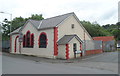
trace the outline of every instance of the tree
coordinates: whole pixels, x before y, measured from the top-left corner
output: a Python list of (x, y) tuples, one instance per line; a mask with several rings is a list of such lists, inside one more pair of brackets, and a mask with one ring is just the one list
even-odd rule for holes
[[(111, 24), (103, 25), (103, 29), (104, 28), (108, 31), (114, 36), (116, 40), (120, 40), (120, 22), (115, 23), (117, 24)], [(109, 25), (109, 26), (108, 27), (108, 25)], [(107, 27), (107, 28), (106, 29), (106, 27)]]
[(90, 23), (92, 22), (86, 21), (80, 21), (85, 28), (92, 37), (101, 36), (110, 36), (111, 35), (107, 30), (102, 27), (96, 22)]
[(24, 18), (21, 17), (17, 17), (13, 19), (12, 22), (11, 31), (12, 31), (24, 25), (26, 21)]
[(44, 19), (42, 16), (42, 14), (32, 14), (31, 17), (27, 18), (26, 19), (26, 20), (31, 19), (36, 20), (40, 20)]
[(5, 40), (9, 40), (10, 28), (11, 25), (11, 31), (13, 31), (18, 28), (24, 25), (27, 20), (31, 19), (36, 20), (40, 20), (44, 19), (42, 16), (42, 14), (32, 14), (31, 17), (26, 18), (20, 17), (16, 17), (11, 21), (6, 20), (8, 19), (4, 19), (4, 21), (2, 23), (2, 30), (3, 28), (2, 36), (3, 38), (1, 39)]

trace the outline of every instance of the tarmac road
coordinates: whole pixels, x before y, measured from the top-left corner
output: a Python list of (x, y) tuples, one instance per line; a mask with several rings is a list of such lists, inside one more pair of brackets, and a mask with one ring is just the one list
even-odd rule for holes
[[(3, 55), (2, 60), (3, 58), (2, 63), (3, 61), (2, 70), (3, 74), (117, 74), (117, 70), (118, 68), (117, 64), (117, 60), (118, 59), (114, 60), (115, 57), (116, 59), (117, 57), (117, 52), (113, 52), (111, 53), (106, 53), (98, 55), (88, 58), (86, 58), (79, 61), (81, 62), (67, 63), (53, 63), (45, 62), (41, 61), (37, 62), (33, 60), (25, 59), (16, 57), (6, 56), (8, 55)], [(114, 56), (114, 58), (112, 57)], [(109, 61), (108, 59), (109, 57)]]

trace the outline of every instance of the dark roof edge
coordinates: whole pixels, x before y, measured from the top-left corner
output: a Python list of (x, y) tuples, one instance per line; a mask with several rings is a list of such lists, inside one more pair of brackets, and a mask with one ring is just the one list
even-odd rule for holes
[[(70, 39), (66, 44), (70, 42), (73, 38), (76, 38), (78, 41), (83, 43), (83, 42), (76, 34), (73, 34), (69, 35), (65, 35), (62, 37), (66, 36), (74, 36), (70, 38)], [(60, 45), (66, 45), (64, 44), (58, 44)], [(59, 43), (57, 42), (61, 40), (62, 38), (59, 40), (56, 42)]]
[(75, 12), (71, 12), (69, 13), (63, 14), (61, 15), (55, 16), (48, 18), (42, 20), (45, 20), (57, 17), (69, 14), (73, 14)]

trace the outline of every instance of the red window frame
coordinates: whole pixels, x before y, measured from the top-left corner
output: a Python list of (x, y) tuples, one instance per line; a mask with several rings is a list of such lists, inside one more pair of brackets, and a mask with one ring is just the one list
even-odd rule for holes
[[(38, 42), (39, 48), (47, 48), (48, 41), (47, 36), (48, 35), (44, 32), (42, 32), (39, 36)], [(45, 43), (46, 41), (45, 47), (40, 46), (42, 45), (40, 41), (42, 35), (45, 35), (46, 38)]]
[(24, 35), (23, 38), (23, 47), (26, 47), (25, 43), (26, 39), (26, 35)]
[(32, 33), (30, 37), (30, 43), (31, 47), (34, 47), (34, 34)]
[(26, 47), (30, 47), (30, 32), (29, 29), (26, 33)]

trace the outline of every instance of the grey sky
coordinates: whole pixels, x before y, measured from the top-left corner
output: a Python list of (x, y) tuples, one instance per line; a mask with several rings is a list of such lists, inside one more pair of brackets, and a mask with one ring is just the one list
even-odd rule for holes
[[(96, 21), (100, 24), (102, 24), (100, 25), (111, 23), (109, 24), (116, 23), (118, 20), (118, 0), (0, 0), (0, 11), (2, 11), (6, 12), (11, 13), (13, 14), (13, 18), (15, 17), (19, 17), (21, 16), (25, 18), (31, 16), (31, 14), (43, 14), (43, 17), (46, 18), (47, 18), (63, 14), (71, 12), (75, 12), (75, 13), (78, 17), (80, 20), (84, 20), (92, 22)], [(3, 19), (6, 18), (10, 19), (10, 16), (6, 14), (1, 14), (0, 12), (0, 21), (1, 23)]]

